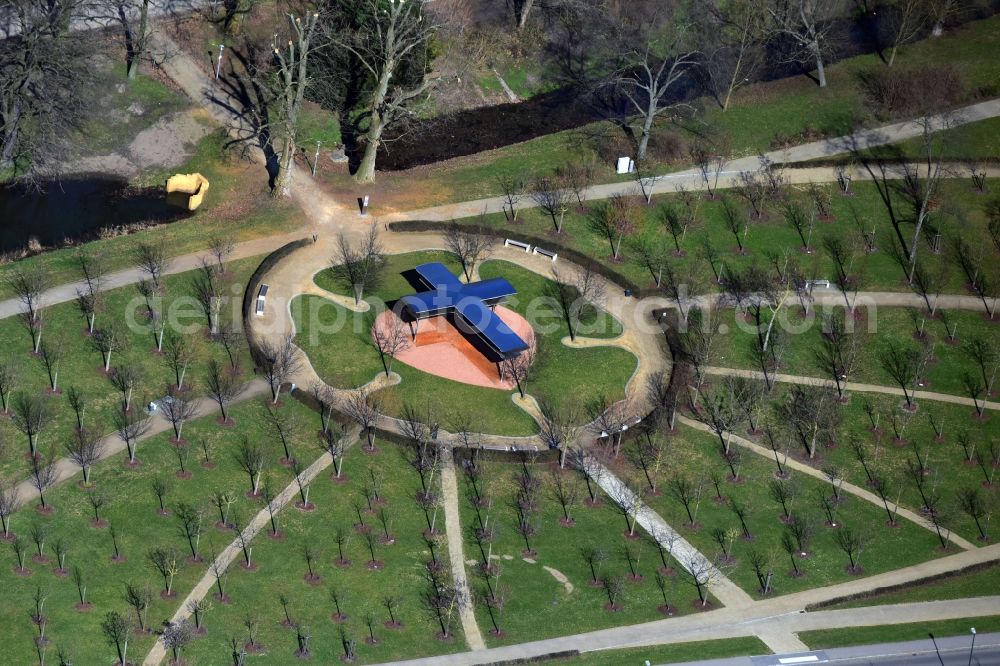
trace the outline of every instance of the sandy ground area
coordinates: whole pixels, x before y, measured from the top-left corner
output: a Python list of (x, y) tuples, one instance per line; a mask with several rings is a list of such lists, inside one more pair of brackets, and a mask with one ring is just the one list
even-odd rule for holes
[(110, 173), (131, 178), (152, 167), (171, 169), (178, 167), (192, 154), (195, 144), (213, 130), (203, 110), (195, 109), (166, 115), (148, 128), (140, 132), (125, 150), (104, 155), (90, 156), (78, 159), (66, 166), (66, 173)]
[[(409, 338), (409, 328), (403, 325), (409, 342), (408, 347), (396, 354), (396, 360), (427, 373), (455, 381), (478, 386), (507, 390), (515, 388), (513, 381), (501, 381), (496, 365), (483, 356), (461, 332), (443, 316), (419, 321), (415, 342)], [(512, 330), (526, 340), (534, 339), (530, 324), (517, 313), (499, 305), (495, 312)], [(396, 314), (390, 310), (385, 310), (377, 319), (375, 325), (389, 331), (398, 320)]]

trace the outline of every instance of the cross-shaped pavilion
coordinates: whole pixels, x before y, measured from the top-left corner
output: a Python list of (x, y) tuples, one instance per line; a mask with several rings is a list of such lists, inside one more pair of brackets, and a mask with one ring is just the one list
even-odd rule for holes
[(419, 320), (439, 316), (453, 315), (453, 322), (462, 332), (473, 336), (483, 344), (494, 362), (515, 357), (529, 348), (528, 344), (503, 321), (494, 311), (494, 307), (517, 293), (512, 284), (504, 278), (495, 278), (468, 284), (464, 284), (439, 261), (416, 266), (414, 270), (421, 283), (427, 290), (400, 298), (400, 314), (409, 322), (414, 341), (417, 333), (416, 325)]

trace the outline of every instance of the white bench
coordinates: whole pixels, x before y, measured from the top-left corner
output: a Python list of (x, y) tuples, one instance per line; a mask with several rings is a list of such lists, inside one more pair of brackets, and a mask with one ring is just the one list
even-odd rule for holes
[(815, 280), (807, 280), (805, 285), (809, 288), (830, 288), (830, 281), (825, 279), (817, 279)]
[(541, 255), (550, 258), (554, 263), (556, 260), (558, 255), (554, 252), (546, 250), (536, 246), (533, 250), (533, 254), (537, 255)]
[(256, 301), (256, 307), (255, 312), (256, 316), (263, 316), (265, 307), (265, 302), (268, 289), (268, 284), (262, 284), (259, 289)]
[(523, 250), (528, 254), (531, 250), (531, 246), (530, 244), (507, 238), (509, 239), (505, 239), (504, 246), (509, 247), (513, 246)]

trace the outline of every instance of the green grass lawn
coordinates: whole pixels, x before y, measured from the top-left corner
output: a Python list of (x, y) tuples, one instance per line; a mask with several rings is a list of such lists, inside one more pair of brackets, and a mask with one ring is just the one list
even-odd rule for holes
[[(807, 234), (812, 253), (801, 252), (803, 241), (777, 208), (771, 210), (765, 219), (741, 227), (740, 240), (747, 254), (739, 255), (737, 241), (724, 222), (722, 201), (695, 200), (695, 223), (689, 227), (680, 242), (684, 257), (669, 255), (666, 261), (692, 293), (707, 293), (718, 289), (714, 271), (722, 272), (725, 265), (736, 271), (755, 264), (773, 273), (774, 255), (781, 264), (798, 268), (803, 277), (834, 280), (836, 273), (823, 241), (828, 237), (839, 237), (851, 251), (847, 270), (862, 290), (909, 291), (903, 269), (893, 260), (888, 250), (895, 233), (871, 183), (856, 183), (852, 198), (837, 195), (833, 184), (821, 186), (830, 194), (832, 222), (816, 221)], [(639, 206), (634, 233), (624, 241), (619, 261), (613, 261), (610, 240), (592, 228), (588, 217), (603, 202), (594, 202), (582, 209), (575, 207), (566, 215), (563, 235), (553, 241), (601, 261), (641, 287), (655, 287), (655, 274), (642, 261), (637, 246), (640, 240), (671, 254), (675, 248), (664, 222), (664, 209), (671, 205), (684, 212), (676, 194), (654, 197), (654, 206)], [(991, 248), (981, 196), (972, 192), (967, 179), (942, 181), (941, 194), (963, 216), (962, 235), (972, 244)], [(516, 239), (519, 232), (539, 238), (555, 230), (550, 217), (538, 209), (521, 211), (518, 225), (509, 224), (503, 214), (459, 219), (459, 223), (491, 226)], [(964, 277), (946, 253), (933, 255), (927, 242), (922, 242), (919, 257), (929, 274), (943, 273), (943, 293), (966, 293)], [(874, 227), (879, 250), (869, 255), (863, 251), (861, 228), (869, 231)], [(942, 245), (945, 249), (958, 228), (947, 218), (936, 220), (944, 236)], [(803, 188), (795, 188), (796, 197), (807, 212), (811, 205)], [(712, 247), (717, 257), (710, 263), (704, 248)], [(743, 210), (742, 200), (732, 198), (738, 209)]]
[[(1000, 423), (995, 416), (983, 424), (970, 418), (971, 409), (925, 400), (919, 402), (918, 412), (910, 418), (898, 408), (902, 401), (895, 397), (853, 394), (849, 404), (843, 407), (841, 428), (836, 447), (821, 446), (813, 462), (803, 457), (803, 452), (789, 438), (787, 446), (790, 454), (818, 468), (836, 466), (843, 477), (858, 486), (867, 487), (867, 476), (848, 443), (855, 437), (864, 444), (871, 460), (869, 467), (883, 475), (889, 485), (891, 499), (898, 495), (902, 505), (918, 512), (923, 503), (917, 488), (908, 471), (907, 463), (920, 456), (931, 470), (927, 489), (940, 495), (941, 507), (946, 516), (945, 524), (975, 544), (978, 532), (972, 519), (960, 507), (957, 496), (962, 489), (978, 488), (989, 510), (995, 510), (1000, 500), (1000, 490), (996, 485), (985, 487), (986, 476), (979, 465), (965, 462), (965, 454), (960, 444), (961, 438), (967, 435), (969, 440), (985, 458), (986, 473), (991, 472), (989, 446), (1000, 434)], [(878, 437), (870, 431), (871, 423), (864, 407), (866, 400), (871, 400), (882, 432)], [(944, 430), (944, 441), (936, 442), (932, 419)], [(894, 421), (906, 443), (894, 443)]]
[[(491, 503), (490, 508), (481, 503), (477, 513), (473, 481), (459, 469), (462, 519), (467, 562), (476, 559), (481, 564), (485, 553), (492, 554), (494, 564), (499, 567), (499, 585), (510, 599), (495, 619), (503, 634), (500, 638), (490, 633), (494, 627), (484, 601), (489, 592), (480, 565), (469, 565), (470, 584), (479, 599), (476, 611), (479, 625), (489, 646), (524, 642), (668, 617), (657, 609), (665, 603), (654, 577), (662, 563), (654, 542), (637, 527), (638, 540), (625, 539), (626, 519), (607, 497), (597, 508), (579, 504), (588, 495), (578, 471), (552, 469), (549, 465), (529, 464), (538, 485), (536, 492), (537, 511), (529, 521), (537, 531), (528, 540), (535, 553), (526, 559), (525, 542), (517, 530), (518, 520), (514, 502), (518, 492), (516, 480), (523, 471), (518, 463), (480, 462), (481, 476), (478, 482), (480, 496)], [(604, 590), (589, 583), (593, 576), (582, 552), (588, 548), (600, 550), (606, 558), (594, 565), (599, 578), (630, 575), (624, 549), (631, 550), (637, 573), (643, 577), (639, 582), (625, 581), (620, 611), (611, 612), (603, 608), (609, 601)], [(695, 612), (696, 590), (678, 575), (666, 575), (664, 593), (675, 615)], [(568, 508), (575, 523), (571, 528), (561, 525), (562, 511), (554, 495), (556, 473), (561, 474), (566, 488), (577, 495), (577, 503)], [(473, 531), (484, 523), (494, 529), (494, 539), (480, 550)], [(545, 567), (553, 569), (572, 585), (572, 592)], [(489, 581), (497, 590), (496, 571)]]
[(541, 661), (544, 664), (565, 664), (569, 666), (641, 666), (647, 660), (652, 664), (675, 663), (732, 657), (772, 654), (768, 647), (756, 637), (743, 637), (706, 641), (699, 641), (669, 645), (659, 645), (636, 648), (624, 648), (587, 652), (571, 658)]
[[(39, 434), (38, 445), (42, 454), (65, 455), (62, 445), (70, 439), (77, 421), (68, 399), (68, 390), (73, 387), (84, 395), (86, 401), (85, 426), (101, 433), (115, 432), (111, 418), (122, 398), (104, 373), (101, 353), (86, 334), (86, 320), (73, 301), (44, 308), (42, 342), (63, 350), (58, 375), (59, 394), (49, 396), (54, 415), (51, 425)], [(96, 318), (96, 329), (120, 323), (127, 335), (125, 349), (112, 353), (111, 366), (133, 366), (141, 376), (132, 399), (137, 406), (165, 395), (168, 383), (173, 383), (173, 373), (165, 359), (155, 354), (156, 344), (151, 327), (145, 318), (145, 302), (135, 285), (105, 292), (105, 305)], [(213, 342), (206, 335), (207, 319), (194, 297), (195, 271), (165, 277), (159, 310), (165, 313), (165, 321), (188, 338), (196, 351), (184, 382), (197, 395), (204, 393), (204, 379), (208, 362), (213, 358), (228, 365), (227, 355), (221, 345)], [(19, 371), (14, 393), (45, 394), (50, 385), (43, 360), (28, 354), (32, 350), (30, 333), (17, 316), (0, 320), (0, 342), (5, 360), (14, 363)], [(238, 328), (243, 286), (260, 261), (258, 257), (227, 263), (226, 284), (220, 318), (222, 324), (235, 321)], [(24, 478), (29, 472), (26, 437), (16, 430), (10, 419), (0, 419), (4, 455), (0, 459), (0, 474), (8, 478)], [(247, 351), (241, 350), (236, 359), (249, 374), (250, 360)]]
[[(388, 255), (375, 283), (368, 288), (363, 295), (364, 300), (375, 305), (390, 304), (402, 296), (412, 293), (417, 290), (405, 277), (406, 272), (423, 263), (436, 262), (442, 263), (455, 274), (461, 275), (462, 269), (452, 252), (428, 250), (401, 254)], [(324, 269), (314, 275), (314, 282), (321, 288), (336, 294), (354, 297), (354, 292), (350, 285), (338, 279), (331, 269)]]
[(898, 590), (883, 592), (823, 607), (823, 610), (865, 607), (869, 606), (967, 598), (986, 595), (1000, 589), (1000, 563), (992, 562), (985, 567), (968, 573), (960, 573), (930, 582), (914, 584)]
[[(926, 310), (882, 307), (860, 311), (854, 330), (858, 341), (858, 358), (852, 371), (848, 373), (848, 381), (898, 387), (879, 361), (890, 342), (908, 344), (915, 349), (921, 346), (916, 336), (922, 329), (928, 343), (933, 345), (936, 361), (927, 367), (921, 390), (969, 397), (962, 377), (967, 373), (979, 378), (980, 367), (965, 350), (964, 345), (973, 339), (994, 340), (996, 335), (995, 325), (984, 319), (981, 313), (966, 311), (938, 311), (938, 318), (928, 318)], [(824, 317), (835, 312), (842, 317), (843, 308), (825, 308), (818, 314), (814, 308), (808, 317), (803, 317), (801, 308), (795, 305), (780, 314), (778, 324), (786, 333), (780, 337), (781, 363), (777, 372), (833, 380), (826, 375), (817, 356), (822, 346)], [(714, 319), (727, 333), (720, 334), (719, 353), (713, 364), (731, 367), (761, 370), (753, 357), (757, 335), (755, 325), (737, 316), (734, 310), (726, 309), (715, 312)], [(953, 343), (948, 339), (954, 329), (957, 340)]]
[[(480, 269), (480, 278), (506, 277), (516, 286), (519, 295), (507, 305), (523, 315), (538, 316), (532, 323), (536, 331), (538, 354), (526, 390), (537, 398), (558, 407), (574, 402), (579, 410), (601, 396), (616, 400), (624, 396), (624, 386), (635, 370), (635, 358), (630, 352), (615, 348), (572, 349), (561, 344), (561, 339), (568, 335), (568, 328), (558, 316), (541, 316), (539, 304), (545, 292), (547, 279), (506, 262), (489, 260)], [(306, 350), (321, 376), (334, 386), (357, 386), (370, 380), (383, 368), (370, 338), (370, 315), (353, 313), (333, 303), (314, 296), (295, 298), (292, 305), (299, 346)], [(483, 431), (498, 434), (529, 434), (535, 431), (533, 422), (512, 403), (506, 391), (470, 386), (435, 377), (396, 362), (392, 368), (403, 377), (403, 384), (388, 391), (390, 397), (386, 406), (392, 414), (400, 413), (407, 401), (424, 401), (426, 395), (448, 415), (460, 404), (482, 405)], [(379, 283), (365, 298), (376, 306), (392, 302), (415, 289), (403, 277), (402, 272), (426, 261), (441, 261), (454, 271), (460, 270), (449, 254), (441, 252), (421, 252), (389, 256)], [(580, 333), (597, 337), (613, 337), (621, 334), (621, 325), (602, 310), (584, 317)], [(318, 286), (336, 293), (347, 294), (348, 289), (333, 279), (329, 271), (323, 271), (314, 278)]]
[(975, 627), (977, 631), (983, 633), (1000, 630), (1000, 616), (981, 617), (919, 623), (809, 631), (798, 633), (799, 638), (812, 649), (822, 649), (888, 642), (928, 639), (931, 634), (935, 637), (970, 635), (970, 628)]
[[(201, 207), (191, 217), (127, 235), (97, 240), (83, 244), (84, 250), (104, 254), (111, 271), (134, 266), (133, 249), (141, 242), (163, 243), (171, 257), (205, 250), (213, 236), (220, 235), (236, 242), (291, 232), (302, 224), (298, 206), (292, 202), (271, 200), (268, 194), (266, 174), (260, 166), (239, 161), (232, 157), (223, 157), (223, 138), (216, 132), (199, 141), (192, 157), (183, 165), (170, 173), (201, 172), (210, 182), (210, 189)], [(38, 264), (45, 268), (52, 286), (81, 279), (74, 259), (77, 249), (64, 247), (17, 261), (17, 265)], [(145, 172), (135, 184), (162, 187), (168, 175), (167, 171), (152, 169)], [(5, 279), (14, 264), (0, 265), (0, 297), (8, 298), (14, 296)]]
[[(279, 517), (280, 541), (263, 534), (254, 543), (253, 558), (259, 568), (251, 573), (237, 564), (228, 578), (226, 589), (233, 602), (227, 605), (217, 604), (206, 620), (209, 634), (193, 643), (184, 656), (191, 663), (225, 663), (230, 656), (229, 638), (235, 636), (246, 642), (245, 618), (252, 616), (259, 624), (258, 641), (266, 645), (266, 663), (285, 664), (299, 663), (295, 630), (281, 625), (285, 618), (279, 598), (283, 594), (288, 600), (288, 614), (312, 636), (310, 646), (314, 663), (336, 664), (343, 653), (342, 635), (355, 640), (359, 663), (372, 663), (466, 650), (457, 612), (453, 613), (450, 641), (437, 640), (438, 625), (420, 599), (428, 585), (425, 563), (432, 559), (422, 533), (427, 523), (414, 498), (421, 484), (410, 462), (411, 450), (382, 440), (376, 455), (369, 455), (356, 445), (349, 450), (343, 468), (347, 483), (333, 483), (325, 472), (313, 482), (309, 499), (317, 509), (308, 513), (289, 507)], [(384, 564), (380, 570), (369, 570), (367, 564), (371, 557), (364, 541), (354, 526), (359, 521), (353, 505), (366, 503), (366, 494), (372, 488), (372, 473), (379, 482), (379, 492), (394, 544), (376, 544), (376, 556)], [(344, 552), (351, 563), (346, 568), (336, 565), (339, 555), (334, 535), (339, 528), (351, 535)], [(322, 580), (310, 583), (305, 580), (307, 569), (302, 553), (308, 543), (316, 552), (315, 572)], [(398, 600), (394, 613), (403, 626), (395, 630), (384, 626), (389, 618), (383, 601), (390, 596)], [(335, 623), (330, 619), (335, 609), (330, 596), (334, 588), (342, 596), (341, 609), (348, 617), (345, 623)], [(371, 613), (378, 645), (367, 645), (366, 616)], [(362, 512), (374, 535), (382, 534), (382, 527), (377, 516)], [(447, 563), (446, 547), (439, 543), (438, 556)], [(436, 525), (443, 526), (443, 519), (439, 514)], [(446, 568), (444, 580), (451, 580)]]
[[(123, 599), (126, 584), (149, 585), (153, 600), (148, 612), (148, 625), (156, 629), (169, 617), (207, 567), (207, 560), (233, 540), (233, 530), (217, 528), (218, 510), (210, 503), (214, 491), (229, 493), (235, 499), (227, 519), (245, 521), (263, 505), (244, 496), (250, 484), (233, 455), (241, 437), (264, 438), (270, 461), (267, 473), (273, 485), (280, 490), (291, 480), (291, 473), (275, 461), (281, 456), (280, 445), (267, 434), (258, 403), (247, 403), (233, 408), (236, 428), (219, 428), (213, 415), (190, 423), (184, 431), (190, 452), (187, 468), (193, 475), (188, 479), (177, 478), (178, 458), (166, 432), (139, 444), (138, 453), (143, 465), (133, 470), (123, 466), (120, 455), (95, 465), (92, 478), (99, 492), (106, 493), (110, 501), (100, 515), (119, 531), (123, 563), (112, 563), (113, 547), (109, 529), (91, 526), (92, 511), (86, 492), (71, 481), (47, 492), (47, 502), (56, 509), (51, 516), (38, 516), (33, 506), (23, 508), (12, 517), (11, 528), (33, 549), (30, 533), (33, 524), (50, 529), (45, 552), (51, 561), (44, 565), (28, 559), (29, 577), (15, 574), (16, 559), (10, 546), (4, 547), (0, 581), (6, 592), (0, 606), (0, 618), (5, 628), (5, 659), (11, 663), (33, 663), (36, 658), (32, 634), (35, 628), (27, 615), (34, 606), (32, 598), (38, 588), (48, 595), (44, 608), (51, 657), (56, 647), (65, 648), (76, 663), (110, 663), (115, 654), (101, 635), (100, 624), (108, 611), (117, 610), (135, 622), (135, 614)], [(204, 533), (200, 540), (199, 555), (206, 561), (192, 564), (184, 559), (190, 554), (177, 517), (157, 515), (158, 502), (151, 488), (154, 478), (169, 481), (171, 488), (164, 501), (167, 507), (175, 509), (182, 501), (204, 510)], [(291, 442), (303, 459), (311, 460), (319, 451), (312, 443), (316, 426), (315, 415), (296, 401), (288, 400), (283, 408), (292, 419)], [(160, 598), (163, 581), (148, 559), (148, 552), (157, 547), (176, 548), (180, 554), (180, 570), (174, 581), (175, 598)], [(87, 589), (86, 598), (93, 606), (88, 612), (78, 612), (73, 605), (80, 600), (72, 577), (53, 576), (55, 543), (60, 540), (67, 546), (66, 569), (81, 568)], [(138, 661), (153, 643), (152, 635), (136, 635), (129, 646), (129, 656)], [(207, 441), (214, 469), (203, 467), (202, 441)]]
[[(781, 505), (770, 497), (768, 484), (774, 477), (774, 461), (748, 452), (743, 452), (739, 483), (730, 482), (731, 472), (720, 454), (720, 445), (713, 435), (681, 427), (679, 434), (668, 439), (658, 490), (663, 494), (650, 496), (646, 482), (634, 462), (634, 443), (628, 445), (617, 463), (623, 477), (633, 477), (633, 488), (647, 488), (647, 502), (697, 548), (710, 557), (723, 553), (712, 535), (714, 530), (734, 531), (726, 543), (734, 562), (723, 566), (729, 578), (758, 599), (760, 586), (750, 565), (748, 552), (751, 548), (764, 555), (774, 572), (772, 594), (778, 595), (842, 582), (854, 576), (845, 570), (849, 560), (836, 544), (832, 529), (826, 526), (816, 499), (818, 494), (833, 494), (829, 484), (794, 472), (790, 481), (796, 494), (789, 506), (791, 512), (804, 516), (815, 534), (807, 544), (808, 557), (795, 559), (804, 576), (794, 577), (791, 561), (781, 546), (782, 535), (786, 530), (780, 519), (782, 512)], [(865, 576), (903, 567), (940, 556), (935, 535), (909, 522), (900, 520), (898, 529), (886, 526), (887, 516), (881, 509), (865, 501), (848, 497), (838, 509), (838, 519), (849, 528), (867, 533), (870, 542), (860, 559)], [(698, 529), (690, 529), (684, 507), (673, 494), (668, 480), (682, 474), (703, 488), (696, 516)], [(747, 508), (747, 524), (753, 539), (746, 541), (733, 508), (734, 502)], [(723, 500), (717, 500), (712, 474), (719, 475)]]

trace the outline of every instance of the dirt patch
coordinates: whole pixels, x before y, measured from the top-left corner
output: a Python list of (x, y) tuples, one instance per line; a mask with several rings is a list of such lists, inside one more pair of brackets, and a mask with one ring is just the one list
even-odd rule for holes
[(204, 112), (199, 109), (165, 115), (148, 128), (140, 132), (125, 150), (104, 155), (83, 157), (65, 166), (67, 173), (109, 173), (131, 178), (152, 167), (171, 169), (181, 166), (193, 152), (195, 144), (210, 133), (213, 129)]
[(574, 590), (574, 586), (563, 573), (558, 570), (548, 566), (543, 566), (544, 569), (554, 578), (563, 585), (567, 594), (571, 594)]

